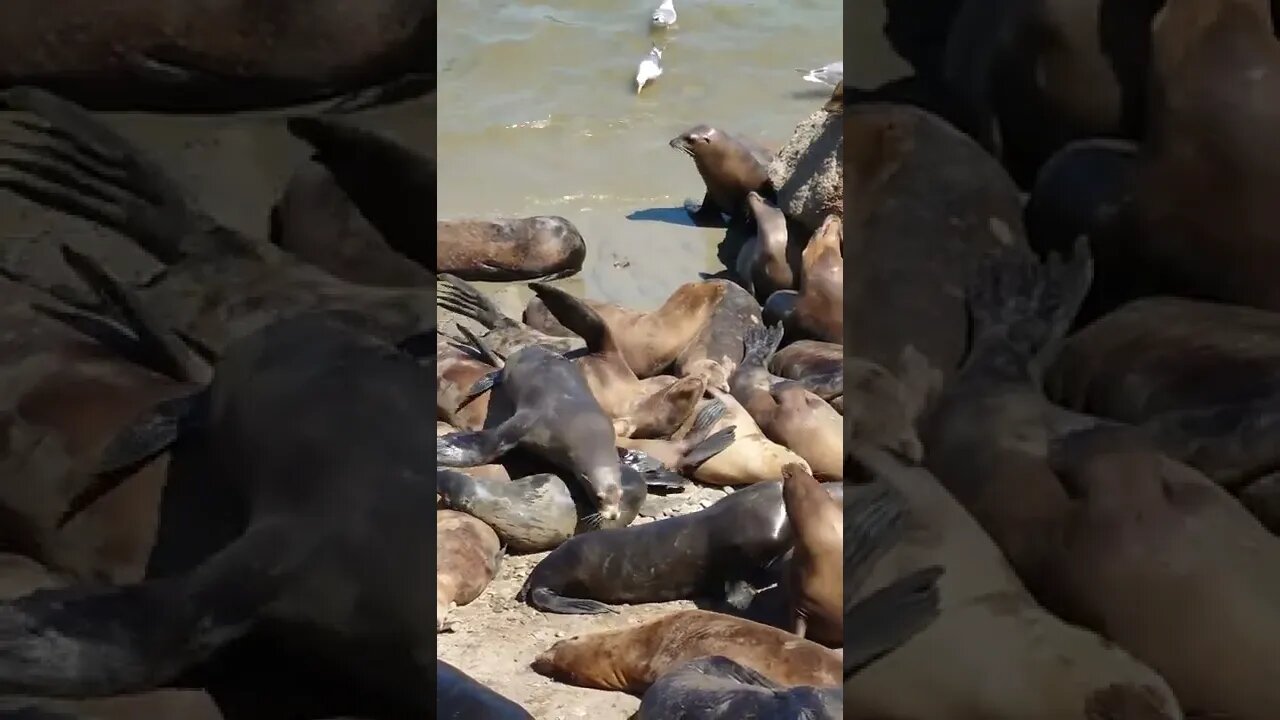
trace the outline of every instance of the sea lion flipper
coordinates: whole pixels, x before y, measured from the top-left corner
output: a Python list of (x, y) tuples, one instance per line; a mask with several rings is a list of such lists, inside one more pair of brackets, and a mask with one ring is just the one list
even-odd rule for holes
[(727, 227), (721, 209), (707, 192), (700, 204), (692, 199), (687, 199), (684, 203), (684, 208), (695, 224), (700, 227)]
[(844, 516), (844, 559), (846, 588), (856, 591), (877, 560), (897, 541), (903, 532), (906, 509), (903, 499), (894, 488), (883, 482), (874, 482), (870, 484), (846, 489), (843, 500)]
[(488, 345), (485, 341), (469, 328), (463, 325), (458, 325), (458, 330), (462, 333), (473, 348), (478, 351), (484, 361), (494, 367), (500, 368), (504, 366), (505, 362), (501, 356)]
[(537, 419), (535, 412), (520, 410), (496, 427), (480, 431), (452, 433), (437, 438), (437, 464), (446, 467), (472, 467), (490, 463), (515, 447), (532, 428)]
[(767, 367), (769, 358), (775, 353), (783, 338), (784, 328), (780, 322), (772, 326), (751, 325), (746, 328), (743, 334), (744, 356), (738, 367), (742, 368)]
[(944, 570), (938, 566), (929, 566), (916, 571), (871, 594), (860, 602), (854, 603), (847, 587), (846, 592), (847, 604), (844, 616), (843, 675), (846, 679), (904, 643), (929, 625), (938, 616), (940, 595), (937, 583)]
[(552, 316), (566, 328), (583, 338), (590, 353), (622, 358), (622, 353), (610, 328), (601, 316), (592, 308), (580, 299), (554, 286), (540, 282), (532, 282), (527, 285), (543, 303)]
[(688, 488), (688, 482), (685, 478), (669, 469), (660, 461), (651, 455), (640, 450), (619, 448), (619, 461), (622, 466), (637, 473), (643, 477), (646, 487), (650, 491), (659, 491), (663, 494), (682, 492)]
[(725, 581), (724, 592), (724, 600), (731, 607), (739, 611), (745, 611), (750, 605), (759, 590), (747, 580), (743, 579)]
[(595, 600), (571, 598), (561, 596), (549, 588), (539, 587), (530, 590), (527, 596), (527, 601), (529, 605), (541, 611), (562, 614), (594, 614), (617, 613), (617, 610)]
[(463, 407), (476, 398), (495, 387), (501, 379), (502, 371), (498, 370), (486, 374), (479, 379), (469, 389), (459, 404), (459, 408)]
[(736, 427), (728, 427), (720, 430), (695, 445), (682, 456), (679, 470), (683, 472), (691, 472), (732, 445), (736, 438)]
[(497, 306), (490, 299), (469, 283), (451, 274), (441, 273), (437, 278), (446, 284), (438, 289), (437, 306), (477, 322), (490, 329), (515, 325), (515, 321), (503, 314)]

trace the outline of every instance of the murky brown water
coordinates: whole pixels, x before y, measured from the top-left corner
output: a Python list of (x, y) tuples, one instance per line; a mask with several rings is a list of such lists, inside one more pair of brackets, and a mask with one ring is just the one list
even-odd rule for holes
[[(554, 214), (566, 216), (580, 228), (590, 248), (583, 274), (564, 283), (574, 292), (639, 307), (655, 307), (678, 285), (722, 268), (714, 251), (724, 232), (691, 227), (680, 207), (687, 196), (701, 199), (703, 186), (689, 158), (667, 147), (667, 141), (688, 127), (704, 122), (778, 146), (830, 94), (828, 89), (801, 81), (794, 68), (822, 65), (840, 58), (842, 4), (834, 0), (759, 1), (717, 0), (677, 1), (679, 28), (651, 36), (647, 20), (658, 0), (570, 1), (547, 3), (479, 0), (440, 5), (439, 94), (440, 211), (443, 217)], [(636, 67), (653, 40), (664, 46), (664, 75), (636, 97), (633, 81)]]

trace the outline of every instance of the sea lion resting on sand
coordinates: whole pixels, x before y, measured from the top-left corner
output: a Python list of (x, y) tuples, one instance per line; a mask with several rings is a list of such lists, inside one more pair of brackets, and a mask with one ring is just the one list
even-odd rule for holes
[(436, 584), (437, 632), (445, 629), (449, 611), (454, 607), (468, 604), (479, 596), (497, 574), (502, 554), (500, 542), (493, 529), (480, 520), (467, 514), (450, 510), (437, 510), (435, 518), (436, 530)]
[(489, 720), (534, 720), (533, 716), (513, 702), (475, 680), (462, 671), (443, 661), (437, 659), (436, 686), (438, 692), (434, 717), (440, 720), (472, 720), (478, 718)]
[[(726, 449), (705, 461), (694, 470), (693, 479), (706, 484), (732, 486), (739, 486), (776, 480), (781, 476), (782, 468), (791, 463), (799, 463), (808, 468), (807, 462), (793, 451), (767, 438), (748, 412), (731, 395), (711, 390), (712, 399), (704, 400), (699, 410), (708, 403), (721, 402), (725, 408), (724, 415), (713, 428), (717, 431), (731, 427), (735, 429), (735, 439)], [(682, 432), (675, 437), (681, 439), (686, 436)]]

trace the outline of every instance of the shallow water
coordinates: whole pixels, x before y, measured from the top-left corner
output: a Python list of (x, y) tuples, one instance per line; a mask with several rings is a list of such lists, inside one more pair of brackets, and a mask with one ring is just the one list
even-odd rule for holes
[[(617, 0), (605, 3), (576, 0), (554, 3), (480, 1), (440, 5), (438, 128), (440, 217), (562, 215), (576, 224), (589, 244), (583, 274), (562, 282), (573, 292), (642, 308), (655, 307), (680, 284), (723, 269), (715, 253), (724, 231), (692, 227), (681, 207), (686, 198), (702, 199), (703, 186), (689, 157), (666, 146), (669, 140), (690, 126), (706, 122), (777, 148), (787, 141), (795, 126), (823, 103), (831, 89), (802, 81), (795, 69), (823, 65), (842, 57), (842, 4), (834, 0), (677, 2), (678, 28), (651, 35), (647, 21), (658, 0)], [(664, 47), (664, 74), (637, 97), (633, 81), (636, 67), (653, 41)]]

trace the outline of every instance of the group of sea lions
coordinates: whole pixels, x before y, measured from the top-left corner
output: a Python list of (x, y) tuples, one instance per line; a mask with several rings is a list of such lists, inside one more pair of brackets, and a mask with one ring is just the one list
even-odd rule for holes
[[(681, 284), (661, 306), (648, 312), (578, 297), (544, 281), (527, 284), (534, 296), (517, 319), (465, 279), (442, 273), (438, 299), (446, 324), (437, 345), (438, 473), (438, 628), (450, 630), (452, 606), (473, 602), (498, 572), (502, 554), (545, 552), (524, 578), (516, 598), (543, 613), (591, 615), (627, 612), (626, 605), (695, 600), (702, 609), (674, 611), (646, 622), (560, 640), (530, 661), (535, 672), (575, 686), (626, 692), (642, 698), (635, 718), (844, 717), (840, 684), (928, 625), (937, 609), (937, 567), (916, 568), (852, 607), (845, 602), (847, 568), (865, 571), (899, 539), (903, 508), (897, 495), (878, 488), (846, 490), (842, 414), (852, 401), (860, 424), (884, 448), (919, 458), (919, 440), (903, 409), (912, 402), (894, 375), (873, 362), (857, 367), (854, 397), (845, 398), (842, 320), (842, 219), (836, 212), (809, 228), (780, 211), (767, 170), (771, 155), (721, 129), (701, 124), (672, 139), (670, 146), (690, 155), (707, 188), (704, 201), (686, 206), (695, 223), (727, 227), (726, 244), (738, 253), (725, 275)], [(655, 493), (681, 492), (690, 482), (726, 488), (726, 494), (692, 512), (651, 520), (637, 516)], [(467, 717), (467, 707), (496, 707), (496, 698), (465, 678), (439, 708), (444, 717)], [(532, 717), (512, 702), (491, 717)], [(909, 376), (925, 371), (908, 352)], [(891, 399), (892, 410), (876, 417), (881, 398)]]
[(848, 486), (888, 484), (904, 499), (907, 531), (879, 562), (859, 595), (921, 566), (941, 566), (939, 615), (932, 624), (844, 685), (845, 712), (862, 718), (1225, 718), (1255, 720), (1274, 717), (1280, 698), (1280, 493), (1274, 400), (1280, 321), (1268, 260), (1280, 247), (1273, 200), (1280, 155), (1270, 151), (1279, 99), (1280, 45), (1269, 0), (1167, 0), (1142, 3), (958, 0), (929, 6), (890, 1), (886, 33), (915, 74), (873, 89), (850, 91), (845, 127), (846, 221), (856, 268), (845, 303), (848, 356), (883, 363), (911, 347), (941, 379), (912, 388), (922, 460), (884, 451), (847, 426)]

